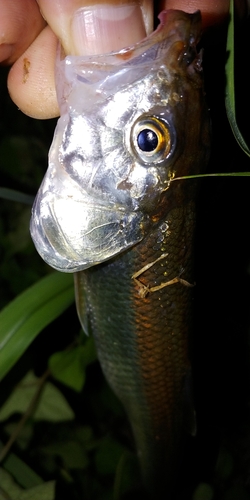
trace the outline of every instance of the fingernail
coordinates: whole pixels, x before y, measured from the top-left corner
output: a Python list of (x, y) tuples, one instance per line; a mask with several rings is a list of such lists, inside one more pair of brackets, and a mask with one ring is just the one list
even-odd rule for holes
[(139, 5), (133, 4), (112, 5), (108, 4), (100, 4), (92, 6), (86, 7), (80, 9), (75, 12), (71, 25), (75, 54), (80, 55), (91, 55), (107, 53), (120, 50), (141, 40), (146, 36), (146, 32), (141, 9)]

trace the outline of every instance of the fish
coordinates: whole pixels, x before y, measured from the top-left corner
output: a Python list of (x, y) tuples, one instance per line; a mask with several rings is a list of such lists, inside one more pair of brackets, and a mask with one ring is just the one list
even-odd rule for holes
[(161, 12), (159, 25), (153, 33), (139, 43), (114, 53), (91, 56), (58, 56), (56, 74), (58, 100), (61, 112), (49, 154), (49, 165), (32, 210), (31, 235), (41, 257), (56, 270), (75, 273), (76, 304), (79, 317), (84, 330), (93, 333), (99, 359), (106, 379), (124, 407), (132, 429), (144, 484), (151, 498), (161, 499), (172, 490), (180, 462), (183, 432), (195, 432), (195, 418), (191, 389), (190, 337), (192, 330), (193, 291), (194, 277), (193, 267), (197, 180), (181, 180), (180, 177), (202, 174), (208, 161), (210, 146), (210, 120), (205, 97), (202, 67), (202, 52), (196, 49), (201, 33), (201, 16), (199, 11), (189, 15), (181, 11), (169, 10)]

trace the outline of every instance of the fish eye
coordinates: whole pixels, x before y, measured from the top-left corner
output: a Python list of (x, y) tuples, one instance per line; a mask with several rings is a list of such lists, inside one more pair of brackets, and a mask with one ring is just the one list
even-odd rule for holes
[(140, 118), (135, 123), (132, 130), (131, 141), (132, 148), (140, 158), (142, 160), (147, 163), (157, 163), (165, 159), (169, 154), (171, 147), (171, 138), (169, 128), (169, 126), (166, 121), (153, 116), (149, 117)]
[(146, 128), (142, 130), (138, 134), (137, 138), (138, 148), (145, 152), (151, 152), (157, 149), (158, 143), (158, 136), (152, 129)]

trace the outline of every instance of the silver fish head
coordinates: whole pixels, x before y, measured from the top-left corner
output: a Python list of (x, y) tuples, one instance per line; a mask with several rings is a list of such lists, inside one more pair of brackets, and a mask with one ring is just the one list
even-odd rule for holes
[[(57, 61), (56, 82), (61, 115), (57, 125), (49, 156), (49, 166), (33, 206), (31, 224), (31, 234), (38, 252), (49, 265), (58, 270), (66, 272), (79, 271), (107, 260), (141, 241), (165, 209), (171, 196), (168, 192), (170, 179), (175, 175), (196, 173), (205, 154), (206, 146), (202, 145), (203, 88), (201, 72), (201, 56), (197, 54), (196, 47), (200, 32), (200, 13), (186, 14), (180, 11), (165, 11), (160, 16), (161, 23), (156, 31), (140, 43), (116, 53), (91, 57), (69, 56)], [(191, 134), (193, 123), (197, 124)]]

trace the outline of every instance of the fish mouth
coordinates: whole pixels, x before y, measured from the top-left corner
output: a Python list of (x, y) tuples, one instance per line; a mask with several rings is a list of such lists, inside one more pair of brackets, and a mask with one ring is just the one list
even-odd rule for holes
[(67, 201), (67, 206), (65, 211), (65, 199), (61, 197), (51, 198), (51, 193), (49, 193), (49, 201), (46, 196), (40, 201), (36, 201), (33, 208), (30, 229), (32, 238), (39, 253), (45, 262), (56, 270), (70, 273), (83, 270), (103, 262), (140, 241), (143, 237), (142, 222), (143, 215), (139, 212), (126, 213), (119, 207), (106, 206), (95, 204), (86, 204), (81, 201), (71, 199)]
[[(170, 10), (164, 10), (159, 14), (158, 18), (160, 22), (159, 26), (156, 27), (155, 34), (159, 29), (159, 31), (168, 23), (168, 29), (170, 36), (172, 35), (174, 30), (179, 38), (180, 39), (188, 39), (191, 44), (196, 44), (199, 42), (201, 34), (201, 12), (198, 10), (191, 14), (188, 14), (180, 10), (168, 9)], [(148, 38), (154, 34), (152, 33)]]

